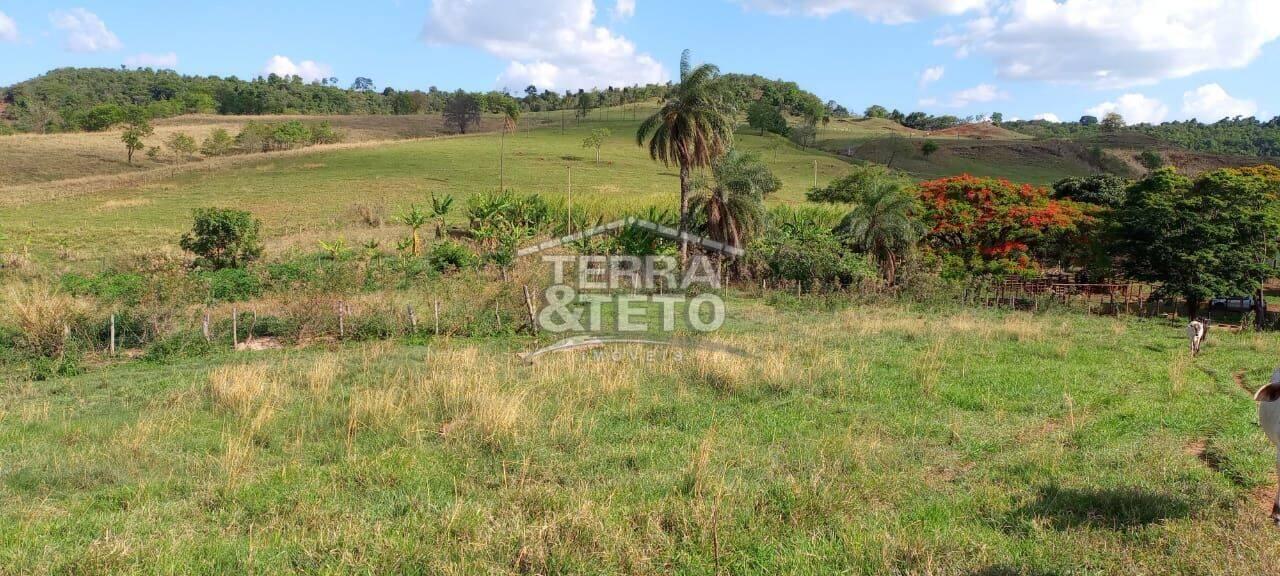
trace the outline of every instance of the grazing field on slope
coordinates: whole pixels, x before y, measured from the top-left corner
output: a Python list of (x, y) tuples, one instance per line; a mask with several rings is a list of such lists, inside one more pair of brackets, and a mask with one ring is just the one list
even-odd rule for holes
[(531, 340), (434, 341), (424, 346), (390, 343), (185, 359), (167, 365), (133, 362), (47, 383), (0, 381), (0, 573), (610, 573), (1095, 574), (1134, 573), (1261, 574), (1279, 571), (1274, 531), (1265, 518), (1273, 454), (1256, 427), (1254, 404), (1232, 375), (1256, 386), (1265, 380), (1280, 348), (1276, 335), (1215, 333), (1202, 357), (1189, 359), (1180, 329), (1162, 322), (1056, 315), (798, 303), (730, 299), (730, 319), (714, 340), (743, 348), (751, 359), (697, 353), (679, 360), (600, 360), (590, 354), (550, 357), (531, 367), (514, 358)]
[(895, 169), (906, 171), (919, 179), (930, 179), (966, 173), (974, 175), (1007, 178), (1015, 181), (1046, 185), (1068, 176), (1084, 176), (1099, 172), (1087, 159), (1088, 149), (1076, 143), (1061, 141), (1011, 141), (956, 139), (929, 139), (938, 149), (927, 156), (922, 148), (925, 139), (886, 138), (848, 143), (841, 141), (821, 141), (817, 144), (824, 149), (859, 160), (891, 165)]
[[(135, 154), (133, 166), (127, 163), (124, 145), (120, 141), (122, 129), (88, 133), (29, 134), (0, 137), (0, 187), (103, 175), (140, 172), (151, 169), (196, 161), (174, 158), (163, 145), (173, 133), (183, 132), (194, 138), (198, 145), (214, 129), (223, 128), (233, 136), (249, 121), (274, 123), (297, 120), (309, 123), (327, 122), (343, 134), (345, 143), (432, 137), (446, 133), (440, 116), (242, 116), (193, 115), (155, 121), (155, 134), (145, 140), (147, 146), (162, 147), (165, 155), (155, 162), (142, 153)], [(494, 117), (484, 121), (483, 130), (494, 130), (500, 125)]]
[[(38, 258), (58, 254), (72, 260), (174, 246), (179, 235), (190, 227), (193, 207), (226, 206), (249, 210), (262, 219), (269, 249), (298, 244), (313, 250), (318, 239), (332, 240), (341, 234), (351, 241), (400, 235), (395, 227), (369, 228), (352, 211), (357, 203), (380, 209), (389, 217), (415, 203), (424, 204), (432, 193), (453, 195), (459, 202), (453, 216), (461, 219), (466, 196), (499, 189), (499, 135), (481, 134), (340, 150), (317, 150), (279, 156), (265, 155), (215, 171), (183, 173), (146, 185), (82, 194), (73, 186), (27, 194), (10, 190), (10, 197), (1, 199), (0, 225), (11, 242), (28, 242)], [(506, 136), (506, 186), (514, 191), (567, 199), (568, 167), (572, 167), (575, 205), (611, 210), (643, 210), (652, 205), (674, 208), (679, 191), (677, 170), (648, 159), (647, 151), (634, 144), (635, 122), (628, 120), (570, 122), (564, 133), (553, 127), (522, 131)], [(801, 202), (813, 179), (816, 160), (820, 184), (844, 173), (848, 163), (825, 153), (801, 150), (782, 138), (739, 134), (738, 147), (760, 153), (785, 185), (773, 202)], [(602, 163), (594, 164), (594, 151), (582, 148), (582, 140), (592, 129), (608, 126), (613, 134), (602, 149)]]

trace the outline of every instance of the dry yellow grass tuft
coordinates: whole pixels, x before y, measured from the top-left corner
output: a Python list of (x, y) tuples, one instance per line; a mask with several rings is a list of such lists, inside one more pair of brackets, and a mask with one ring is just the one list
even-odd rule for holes
[(92, 309), (87, 301), (57, 292), (44, 285), (20, 284), (9, 288), (4, 308), (0, 313), (0, 319), (19, 329), (18, 345), (32, 352), (51, 357), (60, 355), (65, 349), (72, 333), (82, 331)]
[(224, 366), (214, 369), (209, 376), (208, 393), (215, 406), (229, 411), (241, 417), (261, 417), (263, 410), (274, 406), (282, 400), (285, 390), (266, 365), (236, 365)]

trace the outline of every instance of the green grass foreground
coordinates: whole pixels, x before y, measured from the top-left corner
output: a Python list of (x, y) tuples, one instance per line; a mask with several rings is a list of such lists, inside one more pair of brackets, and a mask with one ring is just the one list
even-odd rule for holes
[(437, 341), (424, 346), (392, 342), (175, 360), (165, 365), (131, 362), (52, 382), (8, 381), (0, 395), (0, 574), (55, 573), (559, 573), (1276, 574), (1278, 533), (1265, 521), (1275, 455), (1257, 427), (1255, 405), (1234, 376), (1255, 387), (1266, 381), (1280, 348), (1277, 335), (1213, 333), (1202, 357), (1189, 359), (1181, 328), (1161, 321), (883, 306), (836, 306), (732, 300), (729, 320), (714, 340), (748, 350), (752, 359), (700, 353), (675, 361), (564, 355), (526, 366), (513, 353), (533, 347), (531, 340)]

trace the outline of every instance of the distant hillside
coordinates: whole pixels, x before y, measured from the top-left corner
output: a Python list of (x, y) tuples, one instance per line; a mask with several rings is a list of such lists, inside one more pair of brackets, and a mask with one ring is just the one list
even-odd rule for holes
[(1265, 122), (1253, 117), (1229, 119), (1207, 124), (1194, 120), (1161, 123), (1157, 125), (1143, 124), (1123, 127), (1113, 131), (1107, 131), (1091, 117), (1082, 118), (1086, 122), (1071, 122), (1057, 123), (1042, 121), (1005, 122), (1002, 126), (1011, 130), (1037, 138), (1060, 138), (1087, 141), (1102, 137), (1126, 137), (1134, 135), (1144, 135), (1155, 139), (1164, 144), (1195, 151), (1217, 154), (1265, 157), (1280, 157), (1280, 115)]

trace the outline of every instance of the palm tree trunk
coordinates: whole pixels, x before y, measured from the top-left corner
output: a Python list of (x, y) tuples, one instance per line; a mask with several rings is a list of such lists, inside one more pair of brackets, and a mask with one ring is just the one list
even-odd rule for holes
[(688, 242), (685, 236), (687, 229), (687, 218), (690, 183), (690, 171), (687, 163), (681, 161), (679, 174), (680, 182), (680, 198), (678, 227), (680, 250), (680, 263), (682, 271), (686, 266), (688, 261)]

